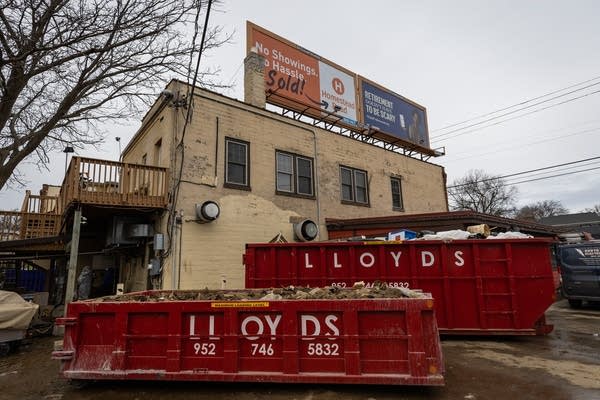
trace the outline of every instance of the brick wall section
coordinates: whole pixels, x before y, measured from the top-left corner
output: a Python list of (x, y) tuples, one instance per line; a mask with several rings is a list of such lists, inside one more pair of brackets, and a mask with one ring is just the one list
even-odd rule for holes
[[(244, 284), (244, 269), (241, 261), (245, 244), (268, 241), (281, 232), (288, 241), (294, 241), (292, 222), (306, 217), (319, 222), (321, 240), (327, 239), (324, 218), (355, 218), (392, 215), (399, 212), (392, 209), (390, 176), (401, 176), (405, 213), (420, 213), (447, 211), (443, 167), (398, 154), (254, 107), (210, 92), (197, 90), (194, 102), (194, 119), (188, 126), (185, 137), (185, 159), (179, 196), (176, 209), (185, 212), (181, 229), (182, 256), (179, 287), (183, 289), (202, 288), (220, 288), (225, 280), (226, 288), (241, 288)], [(275, 194), (275, 150), (281, 150), (313, 158), (317, 177), (317, 199), (305, 199)], [(137, 134), (141, 138), (127, 149), (124, 159), (138, 162), (144, 153), (151, 154), (152, 146), (161, 137), (165, 151), (180, 139), (173, 136), (180, 133), (183, 122), (182, 110), (166, 107), (148, 122), (146, 130)], [(250, 192), (223, 187), (225, 164), (225, 137), (237, 138), (250, 143)], [(370, 207), (341, 204), (339, 164), (368, 171)], [(206, 224), (195, 222), (195, 205), (207, 200), (217, 201), (221, 208), (221, 215), (216, 221)], [(173, 258), (164, 262), (163, 287), (168, 290), (173, 287), (173, 271), (177, 277), (178, 261), (173, 267)], [(166, 233), (166, 213), (157, 229)], [(171, 171), (178, 171), (174, 164), (175, 157), (169, 156)], [(172, 82), (168, 88), (176, 91), (178, 82)], [(179, 236), (174, 241), (179, 246)]]

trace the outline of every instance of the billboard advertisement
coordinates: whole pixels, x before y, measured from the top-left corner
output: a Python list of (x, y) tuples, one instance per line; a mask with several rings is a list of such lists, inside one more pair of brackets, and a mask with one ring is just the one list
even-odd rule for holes
[(362, 109), (362, 115), (361, 122), (370, 127), (373, 127), (380, 132), (419, 146), (429, 148), (429, 141), (425, 108), (392, 92), (387, 90), (360, 77), (360, 94)]
[(324, 119), (359, 132), (369, 131), (370, 135), (384, 141), (417, 148), (422, 152), (433, 154), (429, 147), (429, 139), (425, 108), (356, 74), (248, 21), (247, 26), (247, 52), (254, 48), (265, 60), (265, 89), (267, 93), (267, 102), (317, 118)]
[(333, 113), (345, 123), (353, 126), (357, 124), (358, 118), (356, 95), (356, 76), (328, 61), (276, 35), (248, 22), (248, 50), (253, 47), (265, 58), (265, 86), (269, 94), (269, 102), (291, 108), (311, 115), (320, 117)]

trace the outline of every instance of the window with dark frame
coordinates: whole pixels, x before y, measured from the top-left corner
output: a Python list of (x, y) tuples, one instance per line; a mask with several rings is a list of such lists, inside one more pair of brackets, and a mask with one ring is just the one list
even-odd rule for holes
[(281, 194), (285, 194), (314, 197), (313, 159), (291, 153), (276, 151), (276, 191)]
[(340, 166), (341, 192), (341, 198), (343, 203), (352, 203), (362, 205), (369, 205), (367, 172), (362, 170), (343, 166)]
[(404, 211), (403, 203), (402, 190), (401, 178), (395, 177), (390, 178), (391, 183), (392, 203), (393, 209), (399, 211)]
[(249, 143), (238, 139), (226, 138), (225, 141), (226, 152), (225, 163), (225, 187), (245, 189), (246, 190), (250, 188), (249, 179)]

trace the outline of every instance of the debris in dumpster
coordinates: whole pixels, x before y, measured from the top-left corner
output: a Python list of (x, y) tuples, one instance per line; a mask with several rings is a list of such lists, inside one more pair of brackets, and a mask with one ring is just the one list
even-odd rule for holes
[(193, 290), (137, 292), (128, 294), (108, 296), (89, 301), (116, 302), (152, 302), (175, 301), (206, 300), (229, 300), (236, 301), (302, 299), (310, 300), (317, 299), (353, 299), (376, 298), (425, 298), (430, 297), (419, 291), (389, 286), (384, 282), (377, 281), (368, 287), (359, 283), (354, 288), (344, 289), (337, 286), (329, 286), (322, 288), (299, 287), (291, 286), (279, 288), (256, 290), (211, 290), (207, 289)]

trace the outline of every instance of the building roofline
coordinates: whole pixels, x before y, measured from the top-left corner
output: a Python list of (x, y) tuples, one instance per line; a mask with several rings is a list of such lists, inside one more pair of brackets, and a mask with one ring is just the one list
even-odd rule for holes
[[(202, 97), (210, 100), (214, 100), (206, 95), (210, 95), (222, 98), (224, 102), (228, 102), (232, 105), (236, 104), (238, 107), (242, 107), (259, 113), (265, 117), (276, 119), (282, 122), (291, 123), (303, 129), (308, 129), (312, 130), (316, 129), (326, 131), (325, 129), (319, 127), (303, 121), (284, 116), (277, 112), (261, 107), (250, 104), (243, 101), (214, 91), (209, 89), (196, 86), (193, 91), (192, 95)], [(123, 156), (138, 142), (146, 129), (162, 110), (167, 105), (167, 101), (163, 100), (161, 105), (159, 102), (162, 96), (159, 95), (142, 119), (142, 123), (140, 127), (136, 132), (123, 151)], [(429, 165), (438, 167), (445, 171), (444, 166), (431, 162), (411, 157), (401, 153), (391, 151), (394, 154)], [(178, 79), (173, 78), (165, 87), (166, 88), (174, 84), (178, 84), (186, 86), (192, 86), (187, 83)], [(367, 144), (369, 144), (341, 135), (339, 136)], [(158, 105), (160, 106), (151, 114), (152, 110)], [(381, 147), (380, 150), (390, 151)], [(204, 96), (201, 95), (204, 91)]]
[(391, 224), (403, 224), (432, 221), (441, 222), (467, 222), (470, 220), (476, 224), (480, 223), (493, 224), (502, 227), (510, 227), (517, 226), (526, 230), (553, 233), (562, 233), (564, 230), (560, 228), (528, 221), (514, 219), (502, 217), (471, 211), (453, 211), (449, 212), (443, 212), (389, 216), (383, 217), (376, 217), (353, 219), (340, 219), (326, 218), (327, 229), (333, 231), (351, 228), (373, 228), (389, 226)]

